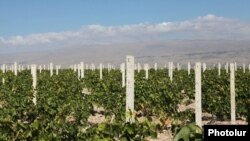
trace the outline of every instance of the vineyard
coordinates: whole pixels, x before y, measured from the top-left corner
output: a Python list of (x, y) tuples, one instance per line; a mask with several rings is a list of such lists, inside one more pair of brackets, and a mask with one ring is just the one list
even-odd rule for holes
[[(54, 140), (59, 140), (110, 141), (114, 140), (129, 141), (135, 140), (139, 141), (157, 138), (157, 135), (165, 130), (171, 130), (172, 135), (175, 137), (182, 128), (195, 122), (195, 113), (194, 108), (188, 106), (194, 104), (195, 98), (195, 73), (194, 69), (187, 70), (174, 68), (172, 74), (173, 78), (169, 78), (169, 72), (168, 68), (163, 68), (159, 69), (149, 68), (148, 73), (148, 79), (145, 78), (146, 71), (143, 69), (139, 71), (134, 70), (134, 103), (135, 117), (135, 122), (126, 122), (126, 86), (123, 86), (122, 73), (119, 69), (113, 69), (103, 68), (100, 75), (100, 69), (84, 69), (84, 77), (78, 77), (79, 73), (73, 69), (59, 69), (57, 73), (51, 76), (50, 70), (37, 71), (37, 82), (35, 90), (32, 85), (33, 82), (31, 69), (25, 69), (17, 74), (9, 70), (5, 72), (0, 71), (0, 79), (4, 79), (0, 84), (0, 140), (39, 140), (43, 141)], [(223, 68), (218, 76), (218, 68), (211, 68), (202, 72), (201, 84), (202, 88), (202, 113), (210, 116), (203, 116), (203, 120), (208, 120), (211, 124), (214, 121), (230, 121), (230, 74)], [(235, 73), (236, 113), (236, 118), (246, 122), (249, 117), (250, 95), (250, 72), (239, 67)], [(100, 114), (105, 118), (100, 121), (90, 121), (90, 117), (95, 117)], [(201, 130), (197, 131), (192, 134), (193, 138), (201, 138)], [(36, 102), (34, 105), (34, 90), (36, 95)]]

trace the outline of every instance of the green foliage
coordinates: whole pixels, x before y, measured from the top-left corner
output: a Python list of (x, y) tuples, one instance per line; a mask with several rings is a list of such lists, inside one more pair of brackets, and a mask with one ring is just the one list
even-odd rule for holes
[(218, 76), (218, 70), (216, 69), (212, 70), (206, 70), (203, 75), (202, 82), (202, 103), (203, 111), (210, 113), (214, 115), (219, 119), (229, 119), (230, 117), (230, 78), (228, 73), (227, 75), (225, 71), (223, 71), (221, 72), (221, 76)]
[(54, 140), (58, 139), (63, 140), (75, 140), (79, 131), (79, 128), (86, 126), (86, 122), (89, 115), (90, 108), (88, 100), (84, 99), (80, 91), (80, 86), (75, 74), (72, 71), (66, 70), (59, 75), (50, 77), (48, 72), (44, 72), (38, 75), (37, 96), (37, 105), (35, 106), (32, 101), (33, 96), (32, 79), (29, 71), (25, 71), (21, 72), (16, 76), (9, 72), (5, 74), (5, 84), (1, 85), (0, 94), (2, 106), (0, 109), (0, 140)]
[(157, 132), (158, 126), (152, 124), (152, 119), (146, 119), (145, 121), (141, 122), (140, 122), (136, 119), (134, 123), (126, 123), (121, 121), (119, 122), (109, 123), (111, 122), (105, 122), (97, 125), (97, 124), (86, 129), (81, 135), (81, 139), (88, 141), (97, 140), (113, 141), (117, 140), (126, 141), (142, 141), (146, 140), (147, 137), (156, 138), (157, 138)]
[[(174, 70), (172, 83), (169, 78), (167, 69), (149, 70), (149, 77), (147, 81), (145, 78), (145, 71), (135, 72), (135, 99), (136, 123), (125, 123), (125, 88), (122, 87), (122, 76), (120, 70), (111, 70), (103, 69), (103, 79), (99, 80), (99, 70), (85, 70), (85, 77), (79, 80), (76, 73), (71, 70), (65, 69), (59, 71), (59, 75), (54, 75), (50, 77), (49, 71), (45, 70), (38, 74), (38, 81), (36, 90), (37, 98), (37, 105), (35, 106), (32, 101), (33, 97), (32, 78), (29, 70), (21, 71), (16, 77), (10, 70), (4, 74), (0, 71), (0, 79), (5, 78), (5, 85), (0, 80), (0, 140), (84, 140), (88, 141), (97, 140), (128, 140), (145, 140), (149, 137), (157, 137), (157, 131), (165, 125), (154, 125), (151, 116), (160, 119), (164, 123), (164, 119), (168, 118), (172, 119), (172, 131), (176, 139), (191, 140), (200, 138), (201, 131), (195, 125), (186, 123), (194, 122), (194, 111), (189, 109), (181, 112), (178, 109), (185, 98), (191, 104), (194, 100), (194, 92), (195, 88), (194, 75), (193, 69), (189, 76), (185, 70)], [(229, 119), (230, 113), (230, 88), (229, 75), (222, 69), (220, 78), (217, 73), (217, 69), (213, 69), (204, 71), (202, 79), (202, 104), (203, 112), (208, 112), (223, 120)], [(249, 119), (249, 109), (250, 89), (249, 85), (250, 79), (250, 73), (244, 73), (239, 69), (236, 73), (236, 111), (237, 117), (244, 117)], [(98, 124), (91, 124), (87, 122), (90, 115), (95, 115), (94, 106), (105, 108), (102, 114), (105, 116), (105, 122)], [(146, 121), (138, 121), (137, 118), (146, 118)], [(83, 89), (87, 89), (88, 93), (83, 93)]]
[(196, 123), (191, 123), (187, 125), (182, 127), (179, 132), (175, 135), (174, 140), (175, 141), (201, 141), (202, 139), (202, 129), (198, 126), (194, 124)]

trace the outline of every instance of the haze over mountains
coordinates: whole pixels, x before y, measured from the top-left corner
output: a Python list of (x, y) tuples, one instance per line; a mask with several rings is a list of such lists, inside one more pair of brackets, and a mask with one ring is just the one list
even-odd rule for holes
[(38, 51), (30, 51), (15, 53), (10, 53), (0, 54), (0, 64), (5, 63), (7, 64), (16, 61), (20, 63), (27, 64), (35, 63), (38, 64), (47, 64), (51, 62), (65, 66), (78, 63), (83, 60), (86, 63), (94, 63), (96, 64), (103, 63), (105, 64), (110, 63), (118, 65), (120, 63), (125, 61), (126, 55), (135, 55), (136, 62), (147, 63), (152, 64), (156, 62), (160, 65), (163, 65), (170, 61), (186, 64), (189, 60), (192, 64), (197, 61), (204, 62), (211, 64), (220, 62), (222, 63), (229, 62), (250, 63), (250, 41), (235, 41), (223, 40), (219, 41), (213, 40), (173, 40), (169, 41), (155, 41), (127, 43), (122, 43), (98, 45), (87, 45), (66, 47), (58, 49), (53, 49), (44, 51), (40, 50)]

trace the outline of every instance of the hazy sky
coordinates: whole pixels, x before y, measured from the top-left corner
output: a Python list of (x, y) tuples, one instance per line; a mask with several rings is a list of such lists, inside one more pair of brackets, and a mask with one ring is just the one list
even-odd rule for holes
[(249, 9), (250, 1), (248, 0), (239, 0), (241, 1), (233, 0), (0, 0), (0, 35), (4, 37), (19, 35), (28, 35), (34, 33), (58, 32), (77, 29), (84, 25), (98, 24), (108, 26), (135, 24), (148, 22), (149, 23), (174, 22), (193, 19), (197, 17), (206, 15), (208, 14), (235, 19), (243, 21), (250, 21), (250, 7)]
[(54, 48), (65, 46), (80, 46), (86, 44), (107, 44), (119, 42), (136, 42), (154, 40), (169, 40), (184, 39), (193, 40), (197, 39), (202, 40), (250, 40), (250, 15), (249, 0), (155, 0), (0, 0), (0, 53), (9, 52), (33, 50), (29, 47), (44, 49), (53, 47)]

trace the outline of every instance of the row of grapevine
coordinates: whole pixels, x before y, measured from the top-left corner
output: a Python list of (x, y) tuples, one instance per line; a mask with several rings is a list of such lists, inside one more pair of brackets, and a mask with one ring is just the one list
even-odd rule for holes
[[(11, 71), (0, 71), (0, 78), (4, 80), (0, 84), (0, 139), (4, 140), (98, 140), (105, 139), (110, 140), (121, 139), (128, 140), (132, 139), (143, 140), (148, 136), (155, 137), (157, 131), (167, 128), (165, 121), (170, 118), (172, 127), (173, 134), (176, 134), (180, 126), (195, 121), (195, 110), (189, 109), (182, 111), (179, 110), (180, 105), (191, 103), (195, 101), (195, 70), (189, 65), (188, 70), (182, 69), (180, 65), (175, 68), (172, 63), (169, 63), (169, 68), (163, 68), (159, 69), (156, 64), (153, 69), (146, 64), (143, 70), (137, 62), (136, 66), (132, 60), (130, 66), (125, 64), (121, 64), (121, 69), (116, 69), (110, 65), (106, 68), (101, 64), (99, 69), (86, 69), (86, 64), (82, 63), (71, 69), (58, 69), (58, 73), (51, 75), (51, 70), (57, 72), (57, 69), (53, 70), (42, 69), (40, 72), (39, 66), (32, 65), (32, 70), (25, 69), (16, 73)], [(217, 68), (206, 69), (201, 71), (201, 98), (202, 112), (212, 113), (218, 120), (230, 120), (230, 75), (226, 69), (220, 69), (220, 76)], [(236, 114), (235, 118), (247, 118), (249, 107), (247, 107), (250, 97), (250, 90), (249, 86), (250, 78), (250, 73), (242, 68), (237, 69), (235, 73)], [(93, 124), (88, 122), (89, 117), (96, 114), (95, 106), (104, 108), (105, 121), (100, 124)], [(126, 101), (129, 91), (134, 93), (134, 101)], [(134, 109), (132, 120), (127, 116), (129, 109)], [(184, 99), (188, 99), (187, 103), (183, 103)], [(140, 118), (145, 118), (144, 122), (140, 121)], [(130, 75), (130, 73), (134, 73), (134, 77)], [(128, 80), (133, 78), (135, 79), (129, 82)], [(154, 122), (157, 118), (160, 122)], [(134, 86), (130, 85), (134, 82)]]

